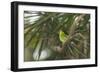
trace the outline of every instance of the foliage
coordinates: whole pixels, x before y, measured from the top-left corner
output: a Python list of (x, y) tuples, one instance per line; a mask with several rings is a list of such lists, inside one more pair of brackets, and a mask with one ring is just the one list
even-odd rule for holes
[[(57, 60), (74, 59), (85, 59), (90, 57), (90, 20), (90, 16), (89, 14), (77, 13), (67, 13), (49, 12), (38, 12), (28, 11), (24, 11), (24, 23), (25, 21), (24, 28), (24, 40), (25, 54), (24, 52), (25, 61), (30, 61), (47, 60)], [(67, 36), (64, 42), (61, 41), (59, 35), (60, 31), (61, 31)], [(48, 51), (49, 49), (49, 53)]]

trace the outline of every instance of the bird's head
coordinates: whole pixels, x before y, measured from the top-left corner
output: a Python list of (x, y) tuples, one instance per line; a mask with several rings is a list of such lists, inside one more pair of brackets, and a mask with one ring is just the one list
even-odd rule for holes
[(64, 32), (60, 29), (58, 32), (59, 35), (61, 32)]

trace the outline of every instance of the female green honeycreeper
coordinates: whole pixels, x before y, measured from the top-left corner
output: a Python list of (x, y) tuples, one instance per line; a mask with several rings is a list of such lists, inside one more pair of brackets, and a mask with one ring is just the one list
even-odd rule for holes
[(59, 33), (59, 38), (62, 43), (65, 43), (67, 38), (67, 34), (65, 34), (61, 29)]

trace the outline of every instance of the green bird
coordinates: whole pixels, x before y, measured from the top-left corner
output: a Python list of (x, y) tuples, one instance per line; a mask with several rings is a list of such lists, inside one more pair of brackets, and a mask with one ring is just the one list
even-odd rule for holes
[(65, 43), (67, 39), (67, 36), (69, 35), (65, 34), (61, 29), (59, 33), (59, 38), (62, 43)]

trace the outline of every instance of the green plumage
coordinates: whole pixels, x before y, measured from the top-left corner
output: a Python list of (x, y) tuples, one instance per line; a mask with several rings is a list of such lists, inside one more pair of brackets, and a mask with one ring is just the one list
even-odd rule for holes
[(61, 29), (59, 33), (59, 38), (62, 43), (66, 43), (65, 42), (67, 38), (67, 36)]

